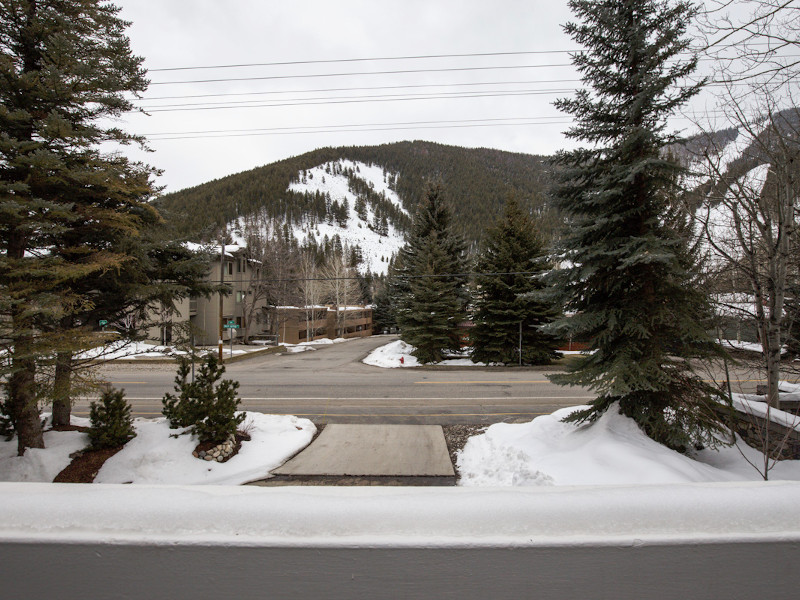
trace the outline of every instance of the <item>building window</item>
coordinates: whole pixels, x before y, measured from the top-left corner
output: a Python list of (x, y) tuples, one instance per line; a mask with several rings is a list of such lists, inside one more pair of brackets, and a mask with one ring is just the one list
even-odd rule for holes
[(244, 301), (245, 292), (243, 291), (237, 291), (236, 294), (236, 303), (240, 303)]
[(227, 265), (228, 268), (227, 269), (229, 275), (232, 275), (233, 273), (233, 264), (232, 262), (228, 262)]

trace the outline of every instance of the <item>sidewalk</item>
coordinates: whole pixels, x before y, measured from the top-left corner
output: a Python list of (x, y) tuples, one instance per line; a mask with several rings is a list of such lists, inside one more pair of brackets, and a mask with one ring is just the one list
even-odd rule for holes
[(256, 484), (265, 486), (282, 485), (455, 485), (455, 475), (441, 426), (435, 425), (385, 425), (329, 424), (314, 442), (281, 467), (273, 471), (275, 477)]

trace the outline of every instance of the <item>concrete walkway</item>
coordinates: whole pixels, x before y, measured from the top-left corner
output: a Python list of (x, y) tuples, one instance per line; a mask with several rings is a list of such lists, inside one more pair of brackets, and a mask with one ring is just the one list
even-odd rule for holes
[(451, 462), (441, 426), (435, 425), (391, 425), (329, 424), (312, 444), (272, 473), (282, 480), (289, 479), (363, 477), (376, 479), (387, 478), (402, 482), (403, 478), (434, 478), (440, 486), (440, 478), (455, 478), (455, 473)]

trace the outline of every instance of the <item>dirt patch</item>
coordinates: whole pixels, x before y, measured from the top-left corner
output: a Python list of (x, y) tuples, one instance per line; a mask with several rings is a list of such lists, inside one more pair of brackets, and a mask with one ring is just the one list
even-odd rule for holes
[(71, 463), (57, 475), (53, 481), (55, 483), (93, 483), (94, 479), (102, 466), (109, 458), (121, 450), (124, 446), (120, 446), (115, 448), (109, 448), (97, 450), (86, 450), (76, 453)]
[(52, 426), (49, 430), (62, 432), (69, 431), (77, 431), (85, 433), (89, 433), (88, 432), (90, 428), (85, 426), (76, 426), (72, 425), (64, 426), (58, 425), (60, 426)]

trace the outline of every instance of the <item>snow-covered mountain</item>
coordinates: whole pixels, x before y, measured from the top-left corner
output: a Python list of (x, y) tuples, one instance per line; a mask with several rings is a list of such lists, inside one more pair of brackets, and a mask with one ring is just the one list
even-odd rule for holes
[(551, 182), (551, 168), (546, 157), (481, 148), (464, 148), (421, 141), (412, 141), (370, 146), (323, 148), (163, 196), (154, 202), (173, 230), (173, 235), (199, 242), (214, 242), (223, 226), (242, 221), (260, 220), (283, 237), (324, 250), (326, 241), (360, 249), (363, 257), (362, 271), (385, 272), (390, 257), (400, 246), (400, 236), (410, 230), (411, 216), (432, 182), (440, 183), (454, 213), (454, 226), (472, 248), (476, 247), (486, 228), (501, 213), (504, 202), (512, 194), (533, 213), (557, 217), (547, 203), (546, 191)]
[(326, 162), (315, 167), (301, 170), (291, 181), (285, 192), (288, 200), (308, 207), (303, 213), (292, 218), (270, 217), (257, 213), (240, 216), (228, 224), (227, 229), (235, 244), (245, 247), (248, 236), (257, 232), (267, 238), (287, 234), (292, 237), (300, 248), (311, 247), (341, 250), (347, 258), (355, 254), (358, 258), (358, 270), (362, 273), (386, 274), (391, 259), (405, 243), (404, 226), (409, 222), (410, 216), (392, 186), (397, 176), (378, 166), (345, 159)]
[[(325, 221), (310, 217), (293, 226), (293, 234), (301, 246), (306, 245), (311, 237), (318, 246), (322, 246), (326, 238), (332, 240), (339, 238), (344, 248), (359, 248), (362, 261), (358, 268), (362, 272), (386, 274), (390, 260), (404, 243), (405, 237), (396, 224), (382, 212), (377, 202), (370, 200), (375, 197), (382, 198), (396, 207), (403, 215), (409, 216), (396, 192), (391, 188), (390, 183), (396, 179), (396, 174), (392, 174), (377, 166), (349, 160), (337, 160), (306, 170), (298, 175), (298, 180), (290, 184), (288, 191), (311, 195), (321, 194), (332, 206), (340, 206), (339, 213), (345, 218), (336, 219), (331, 211)], [(368, 195), (359, 192), (353, 184), (354, 180), (363, 182), (372, 193)]]

